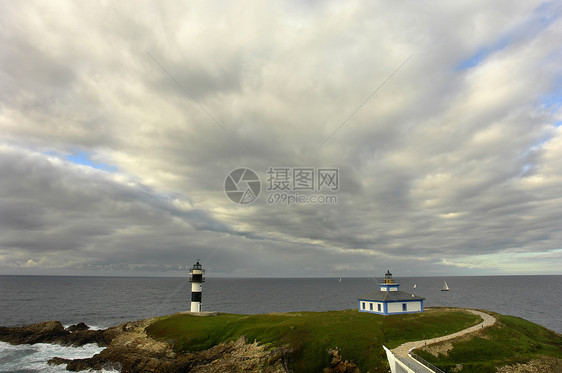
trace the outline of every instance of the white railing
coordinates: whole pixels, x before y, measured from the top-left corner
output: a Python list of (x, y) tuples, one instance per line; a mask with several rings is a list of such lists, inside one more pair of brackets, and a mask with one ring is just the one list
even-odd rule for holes
[(410, 353), (409, 356), (413, 359), (417, 360), (420, 364), (422, 364), (429, 369), (436, 373), (445, 373), (444, 371), (430, 363), (424, 359), (412, 353)]

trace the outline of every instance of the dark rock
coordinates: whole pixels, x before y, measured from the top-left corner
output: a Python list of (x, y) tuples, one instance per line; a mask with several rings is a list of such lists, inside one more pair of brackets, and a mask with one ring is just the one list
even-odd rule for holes
[(84, 331), (80, 331), (74, 332), (68, 335), (62, 341), (58, 342), (63, 345), (70, 346), (80, 346), (91, 343), (97, 343), (101, 347), (105, 347), (109, 345), (109, 343), (105, 341), (104, 334), (105, 330), (88, 330)]
[(62, 324), (58, 321), (49, 321), (21, 327), (0, 327), (0, 341), (2, 341), (17, 345), (22, 344), (49, 343), (54, 343), (69, 346), (81, 346), (90, 343), (96, 343), (101, 347), (105, 347), (109, 345), (114, 338), (123, 331), (118, 327), (115, 327), (104, 330), (77, 330), (71, 333), (69, 330), (65, 330)]
[(59, 321), (48, 321), (20, 327), (0, 327), (0, 341), (7, 342), (13, 344), (24, 344), (47, 343), (57, 343), (63, 340), (70, 332), (66, 331), (63, 326)]
[(53, 358), (48, 361), (48, 365), (55, 365), (66, 364), (73, 361), (71, 359), (67, 359), (58, 357), (54, 357), (56, 358)]
[(100, 353), (91, 358), (73, 360), (67, 364), (67, 370), (76, 371), (90, 369), (99, 370), (110, 366), (119, 368), (118, 370), (123, 373), (132, 372), (163, 372), (161, 373), (187, 371), (190, 364), (190, 360), (185, 358), (179, 359), (168, 358), (159, 354), (151, 354), (146, 351), (132, 349), (124, 347), (119, 347), (115, 348), (108, 348)]
[(329, 367), (323, 369), (323, 373), (359, 373), (359, 370), (356, 364), (347, 360), (343, 361), (340, 355), (339, 349), (337, 348), (327, 351), (332, 357), (332, 359)]
[(66, 330), (71, 332), (80, 331), (90, 330), (89, 326), (82, 322), (79, 323), (74, 325), (69, 326)]

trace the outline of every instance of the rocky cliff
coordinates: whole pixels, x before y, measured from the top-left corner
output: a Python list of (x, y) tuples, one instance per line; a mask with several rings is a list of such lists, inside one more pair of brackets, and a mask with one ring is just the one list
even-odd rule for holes
[(14, 344), (55, 343), (70, 346), (79, 346), (89, 343), (96, 343), (100, 346), (107, 346), (102, 352), (90, 358), (70, 360), (56, 357), (50, 360), (48, 364), (67, 364), (66, 369), (72, 371), (110, 369), (116, 369), (124, 373), (131, 372), (153, 372), (166, 373), (191, 371), (199, 373), (253, 371), (276, 373), (286, 372), (284, 361), (285, 349), (269, 350), (256, 342), (248, 344), (244, 337), (215, 346), (207, 350), (195, 353), (177, 354), (173, 351), (170, 344), (152, 339), (146, 335), (145, 328), (154, 319), (148, 319), (135, 322), (129, 322), (104, 330), (87, 330), (87, 326), (81, 324), (65, 329), (59, 321), (50, 321), (22, 327), (0, 327), (0, 340)]

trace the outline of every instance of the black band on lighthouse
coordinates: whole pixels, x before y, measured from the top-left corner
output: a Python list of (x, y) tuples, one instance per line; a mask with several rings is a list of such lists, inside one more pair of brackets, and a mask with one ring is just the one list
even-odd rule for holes
[(202, 297), (202, 293), (200, 292), (192, 292), (191, 301), (194, 302), (201, 302)]

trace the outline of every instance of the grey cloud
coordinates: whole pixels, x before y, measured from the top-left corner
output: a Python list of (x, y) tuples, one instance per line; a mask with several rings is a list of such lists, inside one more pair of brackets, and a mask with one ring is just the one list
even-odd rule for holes
[[(511, 252), (553, 256), (560, 245), (560, 146), (559, 113), (543, 109), (540, 101), (561, 75), (560, 65), (551, 63), (561, 24), (556, 18), (543, 25), (538, 3), (517, 4), (476, 2), (411, 4), (273, 3), (266, 5), (233, 2), (220, 7), (189, 3), (120, 3), (109, 8), (92, 4), (87, 8), (73, 3), (1, 5), (10, 20), (0, 33), (0, 42), (7, 47), (2, 59), (0, 122), (0, 141), (5, 144), (0, 161), (1, 171), (0, 269), (20, 268), (34, 255), (40, 268), (64, 268), (73, 270), (158, 273), (179, 271), (176, 263), (206, 258), (210, 269), (221, 275), (359, 275), (388, 266), (419, 273), (509, 273), (518, 263), (497, 259)], [(341, 180), (337, 206), (273, 206), (265, 204), (266, 190), (252, 206), (235, 206), (222, 191), (225, 175), (234, 168), (251, 167), (266, 181), (265, 171), (272, 166), (339, 167)], [(113, 175), (34, 153), (66, 154), (80, 149), (118, 170)], [(315, 151), (412, 52), (413, 57), (313, 155)], [(457, 67), (484, 48), (492, 50), (477, 65), (463, 70)], [(529, 272), (554, 271), (552, 263), (538, 256)], [(490, 259), (486, 269), (478, 270), (481, 255)], [(197, 105), (173, 80), (185, 87), (198, 101)], [(147, 51), (172, 75), (172, 79), (148, 56)], [(215, 120), (229, 132), (243, 148), (234, 143)]]
[[(189, 234), (196, 230), (227, 231), (228, 227), (210, 217), (206, 212), (176, 207), (169, 201), (146, 188), (115, 180), (113, 175), (101, 171), (97, 171), (38, 154), (31, 154), (14, 148), (3, 148), (0, 160), (0, 169), (3, 176), (0, 182), (2, 221), (2, 251), (15, 254), (27, 252), (34, 257), (69, 251), (78, 257), (99, 255), (108, 260), (114, 259), (121, 260), (128, 255), (145, 255), (153, 260), (165, 249), (189, 249)], [(126, 256), (119, 252), (125, 248)]]

